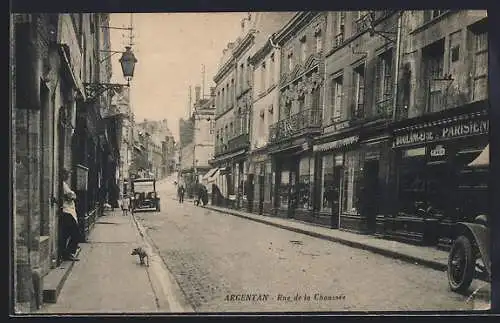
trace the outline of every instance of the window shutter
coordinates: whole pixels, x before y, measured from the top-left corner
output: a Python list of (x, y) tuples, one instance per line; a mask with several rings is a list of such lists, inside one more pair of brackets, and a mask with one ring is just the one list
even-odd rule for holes
[(380, 86), (381, 86), (382, 66), (382, 60), (380, 56), (377, 59), (375, 67), (375, 90), (374, 88), (375, 96), (375, 103), (377, 103), (379, 102), (381, 98), (380, 96), (381, 90)]

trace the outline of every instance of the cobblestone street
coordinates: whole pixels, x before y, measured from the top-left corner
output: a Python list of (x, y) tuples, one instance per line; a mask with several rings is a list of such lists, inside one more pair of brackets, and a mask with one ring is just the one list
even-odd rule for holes
[[(449, 291), (445, 273), (335, 243), (273, 227), (195, 206), (189, 200), (181, 205), (174, 199), (172, 190), (168, 189), (162, 193), (162, 213), (137, 213), (136, 217), (145, 228), (164, 262), (175, 278), (187, 299), (197, 312), (225, 311), (321, 311), (434, 310), (470, 310), (475, 306), (473, 302), (466, 302), (467, 297)], [(476, 301), (487, 298), (489, 294), (489, 288), (482, 288), (476, 296)], [(476, 289), (481, 282), (475, 281), (470, 290)]]

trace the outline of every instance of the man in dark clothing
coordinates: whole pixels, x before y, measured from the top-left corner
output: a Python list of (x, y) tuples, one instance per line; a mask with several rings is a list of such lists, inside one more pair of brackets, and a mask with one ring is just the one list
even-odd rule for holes
[(208, 192), (206, 188), (203, 184), (199, 183), (197, 185), (197, 198), (195, 202), (197, 206), (198, 205), (202, 202), (204, 207), (208, 202)]
[(178, 187), (177, 194), (178, 192), (179, 203), (183, 203), (184, 199), (184, 196), (185, 190), (183, 185), (179, 185)]

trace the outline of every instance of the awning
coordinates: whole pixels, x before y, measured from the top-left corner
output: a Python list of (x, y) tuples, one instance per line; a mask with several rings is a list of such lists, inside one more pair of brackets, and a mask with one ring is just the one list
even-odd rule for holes
[(203, 175), (202, 179), (210, 179), (208, 178), (213, 177), (218, 170), (220, 168), (214, 168), (210, 170), (204, 175)]
[(488, 144), (479, 155), (475, 160), (468, 164), (469, 167), (475, 167), (488, 166), (489, 164), (489, 144)]

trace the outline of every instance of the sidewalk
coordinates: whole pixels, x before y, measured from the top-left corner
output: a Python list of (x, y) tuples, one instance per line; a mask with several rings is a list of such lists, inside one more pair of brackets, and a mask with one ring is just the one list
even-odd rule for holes
[(431, 247), (417, 246), (409, 244), (385, 239), (370, 235), (359, 234), (328, 228), (292, 219), (287, 219), (269, 216), (259, 215), (237, 210), (207, 205), (206, 204), (205, 208), (220, 212), (225, 213), (288, 230), (327, 240), (344, 244), (349, 246), (366, 250), (389, 257), (443, 271), (447, 269), (447, 261), (448, 253)]
[(119, 209), (99, 218), (90, 234), (88, 243), (81, 243), (80, 261), (75, 263), (63, 287), (55, 304), (45, 304), (38, 313), (77, 313), (104, 312), (108, 313), (137, 312), (155, 312), (159, 310), (157, 297), (150, 283), (150, 274), (146, 267), (139, 265), (137, 256), (132, 256), (131, 252), (134, 247), (143, 246), (143, 241), (131, 216), (123, 216)]

